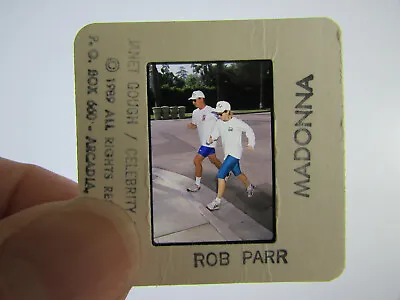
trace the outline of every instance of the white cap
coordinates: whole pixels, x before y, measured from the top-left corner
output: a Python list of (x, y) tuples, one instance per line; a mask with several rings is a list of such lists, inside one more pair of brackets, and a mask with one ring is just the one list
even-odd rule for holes
[(219, 113), (223, 113), (225, 111), (230, 111), (231, 109), (231, 105), (226, 101), (219, 101), (219, 103), (218, 101), (214, 110), (215, 112)]
[(193, 92), (191, 97), (187, 100), (195, 100), (199, 98), (205, 98), (205, 96), (203, 92), (199, 90)]

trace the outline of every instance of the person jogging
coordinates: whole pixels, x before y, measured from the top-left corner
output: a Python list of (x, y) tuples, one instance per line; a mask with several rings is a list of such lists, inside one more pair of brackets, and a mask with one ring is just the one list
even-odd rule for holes
[[(200, 190), (201, 186), (202, 171), (203, 169), (202, 164), (205, 158), (209, 159), (211, 163), (215, 165), (219, 169), (222, 165), (221, 161), (217, 158), (215, 150), (216, 142), (208, 143), (208, 139), (218, 119), (218, 117), (214, 111), (214, 109), (205, 103), (205, 96), (203, 92), (199, 90), (193, 91), (192, 96), (187, 100), (191, 101), (196, 108), (193, 112), (191, 123), (188, 124), (188, 128), (193, 129), (197, 129), (200, 142), (200, 147), (193, 161), (195, 168), (195, 183), (191, 187), (187, 188), (187, 192), (196, 192)], [(226, 181), (229, 177), (227, 175)]]
[(219, 118), (207, 142), (207, 143), (211, 145), (221, 137), (223, 147), (225, 156), (224, 161), (217, 174), (218, 184), (217, 197), (210, 203), (206, 206), (210, 210), (215, 210), (220, 208), (221, 200), (225, 191), (226, 182), (225, 178), (231, 170), (235, 176), (245, 185), (248, 197), (252, 197), (254, 192), (255, 186), (250, 182), (245, 174), (240, 170), (240, 160), (243, 153), (242, 138), (242, 134), (244, 131), (248, 139), (248, 149), (253, 150), (255, 146), (255, 135), (253, 129), (245, 122), (233, 116), (230, 103), (225, 101), (218, 101), (214, 111), (218, 114)]

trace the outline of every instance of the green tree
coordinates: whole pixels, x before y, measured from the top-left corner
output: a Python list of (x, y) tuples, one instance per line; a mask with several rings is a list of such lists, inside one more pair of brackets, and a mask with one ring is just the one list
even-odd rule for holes
[(216, 79), (217, 99), (220, 100), (227, 98), (226, 97), (226, 88), (224, 72), (225, 66), (223, 62), (218, 62), (216, 65)]
[(161, 72), (159, 75), (159, 80), (160, 86), (167, 86), (172, 87), (174, 86), (175, 76), (170, 70), (170, 69), (169, 65), (165, 64), (161, 66)]
[(149, 64), (148, 67), (149, 77), (149, 81), (150, 89), (152, 93), (154, 101), (154, 106), (156, 107), (160, 105), (161, 101), (161, 97), (159, 79), (159, 75), (160, 75), (157, 69), (156, 64)]
[(194, 73), (200, 76), (201, 83), (205, 86), (216, 87), (216, 64), (208, 63), (200, 63), (196, 64), (192, 64), (193, 73)]
[(187, 75), (187, 71), (185, 70), (177, 72), (177, 75), (170, 71), (170, 66), (166, 64), (163, 64), (161, 68), (161, 73), (159, 77), (160, 85), (162, 87), (179, 88), (183, 88), (185, 85), (185, 71)]
[(182, 66), (178, 69), (180, 70), (176, 73), (176, 77), (184, 81), (186, 81), (188, 75), (188, 71), (185, 69), (186, 68)]
[(187, 88), (193, 90), (200, 89), (201, 85), (201, 80), (199, 76), (195, 74), (189, 74), (186, 79), (185, 82), (185, 88)]
[(232, 76), (232, 82), (235, 84), (240, 84), (250, 86), (259, 86), (259, 108), (264, 108), (265, 91), (264, 86), (266, 80), (272, 80), (272, 65), (270, 61), (263, 61), (261, 62), (239, 62), (233, 63), (232, 70), (235, 76)]

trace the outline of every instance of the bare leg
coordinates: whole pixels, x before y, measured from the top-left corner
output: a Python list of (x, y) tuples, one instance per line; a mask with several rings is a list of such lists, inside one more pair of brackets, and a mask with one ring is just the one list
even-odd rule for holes
[[(217, 198), (207, 205), (207, 208), (212, 211), (220, 208), (221, 200), (225, 191), (226, 185), (226, 183), (225, 178), (218, 178), (218, 180), (217, 185), (218, 183), (217, 190)], [(228, 168), (230, 167), (228, 166), (227, 166)]]
[(225, 190), (225, 186), (226, 184), (225, 179), (222, 179), (218, 178), (218, 182), (217, 195), (216, 199), (207, 205), (207, 208), (212, 211), (220, 208), (221, 200), (223, 196)]
[(225, 180), (223, 179), (218, 178), (218, 188), (217, 197), (221, 199), (222, 199), (223, 195), (225, 190), (226, 184)]
[(247, 188), (249, 187), (250, 183), (247, 177), (244, 173), (241, 173), (241, 174), (236, 177), (245, 185), (246, 189)]
[(202, 175), (202, 163), (204, 159), (204, 157), (199, 154), (197, 154), (194, 159), (195, 171), (195, 176), (197, 177), (201, 177)]
[(217, 158), (215, 154), (213, 154), (208, 157), (211, 163), (215, 165), (218, 168), (216, 169), (220, 169), (221, 165), (222, 167), (222, 162)]
[(194, 159), (193, 162), (195, 166), (195, 184), (188, 188), (187, 187), (187, 191), (192, 192), (196, 192), (200, 190), (201, 185), (202, 167), (202, 163), (204, 159), (204, 157), (199, 154), (197, 154)]
[(254, 192), (254, 190), (255, 186), (251, 184), (245, 174), (241, 173), (241, 174), (237, 176), (240, 181), (242, 181), (246, 188), (247, 193), (249, 198), (253, 196)]

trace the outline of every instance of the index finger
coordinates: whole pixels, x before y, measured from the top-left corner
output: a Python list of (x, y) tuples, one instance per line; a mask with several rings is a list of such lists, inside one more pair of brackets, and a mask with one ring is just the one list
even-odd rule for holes
[(25, 209), (32, 207), (39, 204), (43, 204), (48, 202), (68, 200), (79, 195), (78, 186), (75, 182), (36, 165), (20, 163), (2, 158), (0, 158), (0, 219), (1, 219)]

